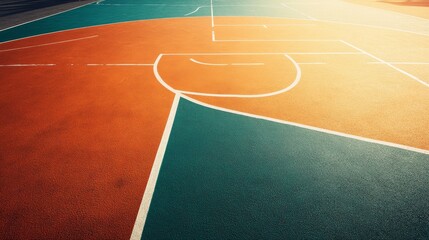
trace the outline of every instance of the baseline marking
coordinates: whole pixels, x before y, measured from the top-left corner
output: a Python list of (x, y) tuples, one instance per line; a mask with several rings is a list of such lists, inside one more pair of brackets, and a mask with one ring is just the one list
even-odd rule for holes
[(186, 99), (196, 104), (212, 109), (234, 114), (262, 120), (293, 126), (301, 128), (329, 134), (342, 137), (353, 139), (370, 143), (373, 143), (414, 152), (421, 153), (429, 156), (429, 150), (417, 148), (399, 144), (384, 141), (373, 139), (363, 137), (345, 133), (335, 131), (306, 125), (293, 122), (286, 121), (254, 114), (246, 113), (234, 110), (219, 107), (202, 102), (185, 95), (183, 95), (182, 98)]
[(67, 40), (55, 42), (42, 44), (38, 45), (29, 46), (16, 48), (1, 50), (0, 51), (1, 52), (6, 52), (18, 50), (33, 48), (37, 47), (53, 45), (64, 43), (72, 42), (77, 41), (83, 40), (90, 39), (98, 37), (98, 35), (94, 35), (92, 36), (79, 38)]
[(381, 59), (365, 51), (346, 41), (342, 40), (340, 41), (347, 45), (358, 51), (359, 51), (372, 58), (381, 63), (386, 65), (403, 74), (420, 83), (427, 87), (429, 87), (429, 83), (426, 82), (407, 72), (397, 67), (392, 64)]
[(180, 99), (180, 94), (176, 94), (173, 102), (171, 108), (169, 116), (162, 137), (151, 171), (144, 194), (143, 195), (142, 200), (136, 219), (132, 232), (130, 239), (133, 240), (140, 240), (142, 235), (148, 212), (155, 188), (156, 183), (158, 178), (161, 166), (167, 146), (173, 125)]

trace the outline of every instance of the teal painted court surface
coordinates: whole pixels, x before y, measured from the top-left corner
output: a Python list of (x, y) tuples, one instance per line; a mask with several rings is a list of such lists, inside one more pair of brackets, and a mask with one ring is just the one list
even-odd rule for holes
[(211, 109), (181, 99), (143, 233), (142, 239), (426, 239), (429, 234), (429, 168), (427, 155), (273, 122), (251, 118)]
[[(191, 1), (172, 1), (167, 4), (151, 1), (144, 0), (140, 1), (136, 0), (126, 0), (122, 1), (112, 0), (98, 2), (94, 3), (57, 15), (42, 19), (37, 21), (0, 32), (0, 42), (8, 41), (21, 38), (42, 34), (85, 27), (139, 20), (145, 20), (165, 18), (178, 18), (189, 17), (210, 16), (210, 1), (205, 0)], [(215, 16), (260, 16), (277, 17), (304, 18), (298, 13), (286, 8), (280, 8), (272, 0), (268, 3), (263, 1), (228, 1), (217, 1)], [(240, 7), (240, 4), (250, 5), (245, 8)], [(198, 11), (194, 12), (198, 7), (201, 7)]]

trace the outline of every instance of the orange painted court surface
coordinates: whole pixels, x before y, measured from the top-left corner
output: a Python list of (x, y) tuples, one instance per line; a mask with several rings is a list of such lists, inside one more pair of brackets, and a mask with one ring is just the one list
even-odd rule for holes
[(13, 236), (19, 239), (129, 239), (161, 140), (174, 99), (177, 94), (217, 107), (278, 120), (285, 121), (389, 143), (428, 154), (429, 148), (429, 71), (427, 65), (405, 63), (425, 62), (429, 53), (429, 42), (427, 36), (393, 30), (309, 20), (261, 17), (216, 17), (216, 27), (210, 28), (212, 17), (191, 18), (161, 19), (119, 23), (58, 32), (0, 44), (0, 59), (1, 91), (0, 100), (1, 214), (0, 229), (7, 229), (3, 236)]

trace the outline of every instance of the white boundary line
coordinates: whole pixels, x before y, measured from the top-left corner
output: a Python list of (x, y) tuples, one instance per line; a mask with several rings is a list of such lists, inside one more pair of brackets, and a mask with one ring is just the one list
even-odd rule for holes
[(211, 105), (197, 100), (185, 95), (182, 95), (182, 98), (186, 99), (196, 104), (212, 109), (234, 114), (268, 121), (297, 127), (301, 128), (329, 134), (342, 137), (349, 138), (370, 143), (374, 143), (377, 144), (391, 147), (410, 151), (424, 154), (429, 155), (429, 150), (417, 148), (399, 144), (378, 140), (362, 137), (345, 133), (330, 130), (311, 126), (277, 119), (272, 118), (253, 114), (241, 112), (224, 108)]
[(217, 39), (214, 41), (219, 42), (337, 42), (340, 40), (326, 39), (220, 39), (222, 40)]
[[(395, 65), (429, 65), (429, 62), (387, 62), (387, 63)], [(386, 63), (380, 62), (368, 62), (368, 64), (384, 64)]]
[(291, 7), (284, 3), (280, 4), (284, 7), (289, 9), (300, 14), (305, 17), (311, 20), (317, 20), (317, 19), (306, 14), (292, 7)]
[(53, 16), (57, 15), (70, 11), (86, 6), (94, 3), (96, 1), (91, 2), (80, 6), (79, 6), (69, 9), (56, 13), (46, 16), (29, 21), (12, 26), (7, 28), (1, 29), (0, 28), (0, 32), (17, 27), (23, 25), (40, 20)]
[(325, 62), (298, 62), (299, 65), (324, 65), (328, 63)]
[(214, 20), (214, 13), (213, 0), (211, 0), (211, 6), (210, 4), (211, 10), (211, 25), (213, 29), (215, 25)]
[(18, 50), (33, 48), (37, 47), (53, 45), (64, 43), (72, 42), (77, 41), (94, 38), (98, 37), (98, 35), (94, 35), (92, 36), (91, 36), (79, 38), (67, 40), (54, 42), (42, 44), (30, 46), (16, 48), (0, 50), (0, 52), (6, 52)]
[(202, 96), (206, 96), (224, 98), (256, 98), (267, 97), (277, 95), (289, 91), (295, 87), (299, 83), (301, 79), (301, 69), (294, 59), (290, 57), (287, 53), (277, 53), (277, 55), (282, 55), (291, 61), (294, 66), (296, 70), (296, 76), (293, 82), (288, 86), (280, 90), (268, 93), (260, 94), (215, 94), (196, 92), (187, 91), (183, 91), (175, 89), (165, 82), (160, 75), (158, 71), (158, 66), (160, 61), (163, 56), (181, 56), (204, 55), (273, 55), (273, 53), (263, 54), (265, 53), (258, 53), (254, 54), (248, 53), (243, 54), (241, 53), (213, 53), (209, 54), (199, 53), (191, 53), (187, 54), (181, 53), (179, 54), (160, 54), (157, 58), (153, 67), (154, 74), (157, 80), (166, 88), (172, 92), (179, 94), (184, 94)]
[(33, 67), (38, 66), (47, 67), (56, 66), (56, 64), (9, 64), (5, 65), (0, 65), (0, 67)]
[(167, 56), (224, 56), (245, 55), (283, 55), (287, 54), (288, 55), (365, 55), (365, 54), (355, 51), (357, 52), (229, 52), (221, 53), (217, 52), (197, 53), (174, 53), (162, 54), (160, 55)]
[(392, 64), (385, 61), (367, 52), (346, 41), (342, 40), (340, 41), (354, 49), (363, 53), (381, 63), (386, 65), (403, 74), (420, 83), (427, 87), (429, 87), (429, 83), (426, 82), (407, 72), (397, 67)]
[(155, 188), (156, 183), (158, 178), (162, 163), (167, 146), (173, 125), (175, 117), (181, 96), (178, 94), (176, 94), (173, 102), (171, 108), (169, 115), (162, 137), (151, 171), (144, 194), (143, 195), (142, 200), (136, 219), (132, 232), (130, 239), (133, 240), (140, 240), (142, 235), (148, 212)]
[(121, 64), (85, 64), (88, 66), (153, 66), (153, 64), (137, 64), (127, 63), (123, 63)]

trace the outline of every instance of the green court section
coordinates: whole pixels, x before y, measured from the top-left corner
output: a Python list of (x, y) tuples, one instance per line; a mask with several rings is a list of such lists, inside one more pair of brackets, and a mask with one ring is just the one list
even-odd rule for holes
[[(141, 20), (165, 18), (197, 17), (200, 16), (211, 16), (211, 5), (210, 0), (199, 0), (195, 1), (191, 0), (166, 1), (124, 0), (125, 1), (113, 0), (108, 0), (91, 4), (66, 12), (9, 29), (4, 31), (0, 31), (0, 42), (3, 42), (26, 37), (42, 34), (84, 27), (123, 22)], [(247, 3), (243, 1), (214, 1), (213, 7), (215, 16), (258, 16), (300, 18), (304, 18), (300, 14), (284, 7), (279, 2), (275, 2), (248, 1)]]
[(422, 154), (282, 124), (227, 113), (206, 108), (182, 99), (180, 103), (159, 176), (143, 233), (142, 239), (423, 239), (429, 239), (429, 155)]

